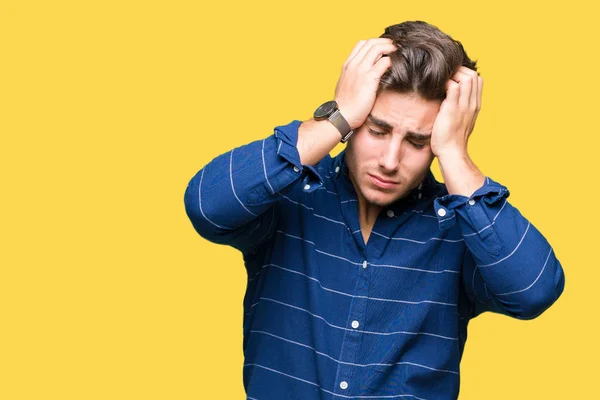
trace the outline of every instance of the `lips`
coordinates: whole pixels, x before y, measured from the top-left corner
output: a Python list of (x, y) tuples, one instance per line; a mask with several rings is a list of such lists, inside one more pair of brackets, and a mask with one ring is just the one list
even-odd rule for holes
[(387, 180), (374, 175), (369, 174), (370, 177), (373, 183), (377, 186), (383, 188), (390, 188), (398, 184), (398, 182)]

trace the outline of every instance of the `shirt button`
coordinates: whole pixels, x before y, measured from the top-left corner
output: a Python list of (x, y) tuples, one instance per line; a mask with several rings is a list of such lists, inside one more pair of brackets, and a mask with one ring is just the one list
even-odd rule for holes
[(340, 388), (344, 390), (348, 388), (348, 383), (346, 381), (342, 381), (340, 384)]
[(293, 170), (296, 172), (299, 172), (300, 171), (298, 167), (294, 166)]
[(338, 165), (335, 169), (335, 172), (338, 173), (340, 169), (340, 168)]
[(471, 199), (468, 201), (468, 204), (472, 206), (475, 205), (475, 200)]
[(365, 260), (362, 265), (363, 269), (366, 269), (367, 267), (367, 261)]
[(441, 207), (438, 211), (438, 215), (441, 217), (444, 217), (446, 214), (446, 210), (442, 208)]
[(304, 187), (304, 190), (309, 190), (310, 189), (310, 185), (306, 184)]
[(357, 329), (359, 326), (359, 322), (355, 320), (351, 323), (352, 328)]
[(392, 216), (393, 218), (394, 214), (393, 210), (388, 210), (387, 212), (387, 216), (391, 218)]

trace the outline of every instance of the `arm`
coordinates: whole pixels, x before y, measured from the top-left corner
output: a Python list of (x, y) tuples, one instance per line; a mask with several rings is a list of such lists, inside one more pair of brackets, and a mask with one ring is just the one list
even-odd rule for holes
[[(508, 315), (520, 319), (531, 319), (539, 315), (554, 303), (563, 291), (565, 282), (564, 272), (551, 246), (540, 232), (514, 207), (508, 201), (509, 191), (503, 186), (486, 177), (485, 184), (469, 196), (451, 194), (435, 200), (435, 206), (442, 229), (447, 229), (457, 223), (461, 231), (467, 247), (462, 269), (464, 289), (473, 306), (473, 317), (485, 311), (491, 311)], [(440, 210), (444, 210), (445, 216), (440, 218)]]
[[(330, 122), (309, 120), (303, 123), (295, 121), (286, 126), (276, 128), (274, 135), (232, 150), (216, 158), (198, 172), (190, 181), (185, 192), (184, 201), (187, 214), (197, 232), (206, 239), (216, 243), (230, 245), (244, 252), (251, 251), (267, 239), (276, 227), (277, 211), (275, 205), (280, 198), (279, 194), (299, 184), (309, 192), (316, 190), (323, 182), (313, 167), (340, 142), (340, 134)], [(361, 125), (373, 106), (379, 79), (391, 64), (390, 58), (381, 56), (397, 49), (390, 39), (371, 39), (357, 44), (345, 63), (336, 88), (336, 100), (342, 113), (353, 129)]]
[(288, 125), (276, 128), (274, 134), (264, 139), (234, 149), (215, 158), (197, 173), (190, 181), (185, 191), (184, 200), (186, 212), (193, 226), (202, 237), (215, 243), (230, 245), (244, 252), (262, 243), (270, 234), (275, 226), (276, 214), (274, 204), (279, 198), (278, 193), (298, 182), (315, 186), (321, 183), (321, 179), (314, 169), (302, 165), (296, 147), (299, 121), (294, 121)]
[(447, 229), (458, 223), (467, 247), (463, 268), (463, 282), (466, 293), (474, 305), (473, 316), (487, 310), (505, 314), (520, 319), (530, 319), (539, 315), (557, 300), (564, 289), (564, 272), (551, 247), (542, 234), (507, 201), (509, 194), (507, 188), (485, 177), (468, 157), (467, 144), (481, 106), (482, 79), (475, 72), (462, 66), (447, 84), (447, 96), (442, 104), (434, 125), (431, 142), (432, 150), (437, 157), (449, 194), (434, 201), (441, 229)]

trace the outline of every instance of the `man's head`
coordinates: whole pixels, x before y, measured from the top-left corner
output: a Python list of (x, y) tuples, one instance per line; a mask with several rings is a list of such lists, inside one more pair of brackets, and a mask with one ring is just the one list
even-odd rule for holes
[[(421, 21), (413, 21), (390, 26), (380, 37), (392, 39), (398, 49), (389, 55), (393, 65), (381, 77), (376, 99), (370, 115), (361, 127), (357, 128), (346, 149), (346, 157), (351, 179), (360, 197), (370, 205), (384, 207), (405, 196), (423, 180), (429, 170), (434, 157), (429, 144), (429, 137), (441, 103), (446, 98), (446, 84), (455, 71), (461, 66), (476, 70), (476, 63), (468, 58), (460, 42), (456, 41), (433, 26)], [(392, 182), (388, 184), (378, 182), (377, 178)]]
[(421, 21), (409, 21), (387, 27), (380, 37), (391, 39), (398, 48), (395, 52), (389, 54), (392, 62), (391, 68), (381, 77), (379, 91), (386, 90), (407, 94), (415, 94), (424, 99), (443, 101), (447, 95), (445, 87), (448, 80), (459, 67), (463, 66), (476, 71), (476, 61), (472, 61), (467, 55), (463, 48), (462, 44), (441, 31), (436, 27)]

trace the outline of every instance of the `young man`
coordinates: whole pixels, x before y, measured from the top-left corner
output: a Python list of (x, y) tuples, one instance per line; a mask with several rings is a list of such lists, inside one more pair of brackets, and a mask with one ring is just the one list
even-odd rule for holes
[[(507, 201), (508, 189), (482, 174), (470, 159), (466, 147), (481, 105), (482, 81), (460, 43), (425, 22), (407, 22), (389, 27), (380, 38), (359, 42), (346, 60), (335, 91), (335, 100), (318, 107), (312, 120), (277, 127), (272, 136), (234, 149), (214, 159), (192, 178), (185, 193), (186, 212), (198, 233), (212, 242), (231, 245), (242, 252), (249, 279), (244, 304), (244, 385), (249, 399), (268, 400), (294, 399), (383, 398), (456, 399), (459, 391), (459, 367), (470, 319), (487, 310), (522, 319), (531, 319), (541, 314), (560, 296), (564, 287), (564, 273), (547, 240)], [(445, 184), (437, 183), (429, 169), (434, 157), (438, 158)], [(340, 139), (348, 145), (337, 157), (328, 156)]]

